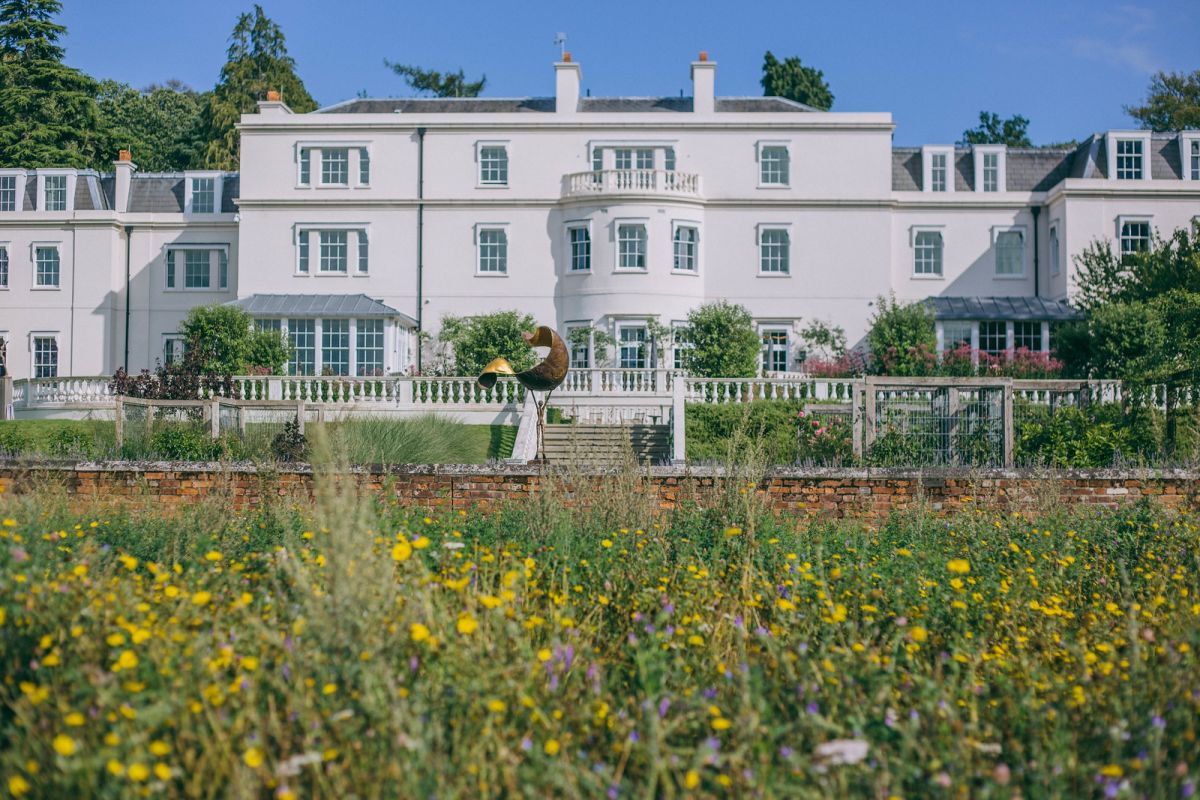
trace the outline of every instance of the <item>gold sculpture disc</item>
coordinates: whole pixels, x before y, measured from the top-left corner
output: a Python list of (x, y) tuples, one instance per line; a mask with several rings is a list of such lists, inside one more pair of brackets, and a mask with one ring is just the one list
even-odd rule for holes
[(569, 363), (569, 354), (565, 343), (556, 331), (547, 326), (539, 326), (534, 333), (523, 332), (522, 336), (530, 347), (549, 347), (550, 351), (547, 357), (530, 368), (518, 373), (505, 358), (499, 357), (490, 362), (478, 378), (478, 385), (491, 389), (501, 375), (513, 375), (522, 385), (533, 391), (551, 391), (562, 383), (568, 371)]

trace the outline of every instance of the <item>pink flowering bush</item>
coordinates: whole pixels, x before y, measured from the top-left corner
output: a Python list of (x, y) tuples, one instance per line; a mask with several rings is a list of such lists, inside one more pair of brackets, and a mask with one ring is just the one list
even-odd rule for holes
[(803, 464), (826, 465), (831, 466), (851, 463), (853, 456), (852, 432), (849, 423), (844, 417), (835, 415), (819, 416), (811, 411), (801, 409), (796, 416), (798, 435), (798, 462)]

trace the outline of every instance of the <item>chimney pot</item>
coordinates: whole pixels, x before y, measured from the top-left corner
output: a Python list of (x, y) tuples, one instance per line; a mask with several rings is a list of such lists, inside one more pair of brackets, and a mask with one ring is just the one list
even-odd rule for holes
[(704, 62), (708, 61), (708, 55), (707, 51), (702, 50), (699, 54), (699, 61)]
[(123, 162), (132, 162), (132, 155), (130, 149), (120, 149), (118, 153), (118, 161)]
[(267, 102), (281, 102), (281, 93), (277, 90), (268, 90), (267, 95)]
[(563, 63), (569, 63), (573, 60), (570, 52), (565, 52), (563, 55)]

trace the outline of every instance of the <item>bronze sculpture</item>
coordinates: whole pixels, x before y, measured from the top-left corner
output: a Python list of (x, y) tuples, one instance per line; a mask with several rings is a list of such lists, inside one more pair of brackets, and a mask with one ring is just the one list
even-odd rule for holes
[(544, 450), (544, 425), (545, 409), (551, 394), (565, 379), (569, 368), (569, 354), (565, 343), (556, 331), (547, 326), (539, 326), (534, 333), (523, 332), (522, 336), (530, 347), (549, 347), (550, 351), (546, 358), (524, 371), (516, 372), (506, 358), (498, 357), (488, 364), (477, 380), (478, 384), (486, 389), (492, 389), (501, 375), (511, 375), (529, 391), (544, 393), (540, 401), (534, 394), (534, 399), (537, 416), (537, 461), (546, 461)]

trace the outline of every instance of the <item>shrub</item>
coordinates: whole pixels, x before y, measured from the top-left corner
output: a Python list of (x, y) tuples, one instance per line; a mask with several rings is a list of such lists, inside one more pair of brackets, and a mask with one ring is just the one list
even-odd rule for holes
[(250, 368), (263, 367), (277, 374), (288, 361), (289, 347), (283, 335), (278, 331), (254, 330), (251, 318), (247, 312), (235, 306), (216, 304), (193, 308), (180, 326), (180, 332), (184, 335), (188, 350), (198, 349), (201, 354), (201, 369), (207, 373), (232, 375), (241, 373)]
[(240, 442), (235, 438), (226, 436), (214, 439), (201, 426), (184, 424), (167, 424), (151, 436), (150, 443), (151, 454), (156, 458), (180, 461), (214, 461), (238, 457), (240, 453)]
[(296, 462), (305, 460), (307, 453), (308, 443), (305, 434), (301, 432), (298, 417), (286, 422), (283, 429), (273, 439), (271, 443), (271, 452), (276, 459), (283, 462)]
[(746, 436), (761, 441), (768, 463), (793, 463), (798, 454), (797, 428), (796, 421), (804, 406), (798, 401), (759, 400), (748, 403), (704, 404), (688, 404), (685, 415), (687, 459), (695, 461), (726, 461), (729, 456), (728, 447), (739, 429), (744, 430)]
[(852, 428), (848, 421), (840, 415), (819, 416), (819, 409), (802, 410), (797, 413), (798, 459), (799, 463), (826, 466), (836, 466), (848, 464), (853, 461), (853, 449)]
[(691, 375), (709, 378), (752, 378), (758, 373), (761, 342), (752, 317), (745, 307), (722, 300), (698, 306), (689, 312), (686, 325), (679, 331), (681, 339), (687, 343), (683, 356), (683, 366)]
[(49, 435), (48, 446), (49, 454), (55, 457), (64, 458), (94, 458), (96, 451), (96, 441), (90, 431), (71, 427), (63, 427), (55, 430)]
[(1071, 468), (1104, 468), (1128, 460), (1140, 461), (1155, 453), (1157, 448), (1154, 414), (1144, 413), (1127, 415), (1115, 404), (1098, 405), (1083, 408), (1067, 407), (1056, 409), (1052, 415), (1047, 407), (1024, 406), (1020, 409), (1021, 423), (1015, 430), (1015, 458), (1018, 464)]
[(514, 311), (502, 311), (473, 317), (443, 316), (439, 338), (453, 349), (454, 368), (458, 375), (476, 375), (482, 372), (486, 365), (497, 357), (505, 357), (517, 372), (526, 369), (535, 363), (536, 355), (523, 338), (522, 333), (533, 330), (538, 326), (532, 316)]
[(923, 302), (903, 304), (898, 302), (893, 295), (889, 298), (879, 296), (867, 338), (870, 352), (870, 369), (877, 374), (900, 376), (927, 376), (933, 374), (937, 365), (935, 328), (933, 314)]
[(0, 424), (0, 454), (11, 455), (17, 455), (26, 452), (30, 449), (30, 439), (14, 424)]

